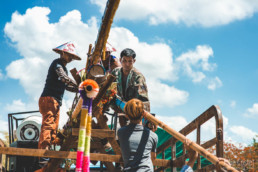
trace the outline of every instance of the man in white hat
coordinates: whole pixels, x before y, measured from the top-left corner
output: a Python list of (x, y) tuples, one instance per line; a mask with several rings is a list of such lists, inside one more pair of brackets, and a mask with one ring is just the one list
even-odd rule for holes
[(59, 119), (60, 107), (62, 104), (62, 100), (65, 89), (69, 91), (76, 92), (78, 91), (78, 87), (75, 81), (68, 77), (68, 72), (66, 66), (69, 63), (73, 60), (82, 60), (76, 53), (74, 43), (68, 42), (52, 50), (60, 54), (60, 58), (54, 60), (51, 64), (49, 68), (44, 89), (39, 100), (39, 110), (42, 115), (42, 121), (41, 132), (38, 145), (38, 149), (49, 149), (51, 144), (56, 144), (56, 135), (58, 127)]
[(116, 52), (116, 50), (111, 44), (107, 42), (106, 44), (105, 55), (105, 60), (101, 61), (103, 62), (104, 69), (105, 67), (106, 72), (110, 72), (109, 73), (114, 69), (117, 67), (121, 67), (121, 64), (118, 58), (110, 53), (115, 52)]

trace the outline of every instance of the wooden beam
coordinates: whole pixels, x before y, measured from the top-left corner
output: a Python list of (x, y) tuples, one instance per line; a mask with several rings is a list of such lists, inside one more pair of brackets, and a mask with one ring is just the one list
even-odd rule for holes
[[(114, 138), (115, 136), (115, 132), (114, 130), (106, 129), (92, 129), (91, 132), (92, 130), (91, 135), (91, 137), (106, 138), (111, 137), (109, 138)], [(78, 136), (79, 132), (79, 128), (72, 128), (72, 135), (74, 136)]]
[[(91, 140), (91, 144), (90, 148), (93, 149), (100, 149), (98, 148), (103, 147), (103, 145), (99, 142), (92, 142)], [(78, 146), (78, 141), (74, 142), (71, 143), (69, 148), (72, 149), (79, 147)]]
[[(187, 135), (197, 128), (197, 124), (201, 125), (210, 119), (214, 116), (216, 116), (215, 117), (219, 115), (215, 106), (211, 106), (209, 109), (204, 112), (190, 123), (178, 132), (184, 135)], [(164, 150), (171, 146), (171, 143), (175, 142), (177, 139), (173, 137), (172, 137), (157, 148), (157, 154), (159, 154)]]
[(215, 138), (211, 139), (208, 141), (207, 141), (200, 146), (204, 147), (206, 149), (211, 147), (216, 144), (217, 140), (216, 136)]
[[(77, 157), (77, 152), (63, 151), (55, 151), (39, 149), (18, 148), (8, 147), (3, 147), (1, 148), (0, 149), (0, 154), (12, 155), (17, 156), (24, 156), (41, 157), (45, 157), (61, 159), (76, 159)], [(111, 162), (123, 163), (122, 156), (120, 155), (114, 155), (95, 153), (90, 153), (90, 158), (92, 161), (96, 161)], [(170, 160), (155, 159), (153, 163), (154, 166), (157, 166), (170, 167)]]

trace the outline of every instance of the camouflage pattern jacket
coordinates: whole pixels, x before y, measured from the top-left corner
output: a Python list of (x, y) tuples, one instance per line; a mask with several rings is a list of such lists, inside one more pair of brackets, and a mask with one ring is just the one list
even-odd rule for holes
[(117, 92), (118, 96), (120, 96), (122, 100), (127, 102), (128, 101), (134, 98), (136, 98), (140, 100), (144, 103), (144, 109), (148, 111), (150, 111), (150, 105), (148, 96), (148, 92), (145, 78), (142, 73), (137, 70), (136, 68), (132, 68), (127, 78), (126, 86), (125, 91), (125, 95), (123, 95), (123, 90), (122, 85), (123, 87), (122, 80), (122, 69), (121, 67), (117, 67), (110, 73), (116, 77), (115, 83), (116, 81), (117, 83)]

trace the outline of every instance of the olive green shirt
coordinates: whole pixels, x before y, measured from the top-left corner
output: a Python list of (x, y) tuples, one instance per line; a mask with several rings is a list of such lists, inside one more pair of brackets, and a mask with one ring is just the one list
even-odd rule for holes
[[(117, 91), (118, 96), (120, 96), (122, 100), (127, 102), (128, 101), (134, 98), (136, 98), (140, 100), (144, 103), (145, 110), (150, 111), (150, 105), (148, 95), (148, 91), (145, 78), (142, 73), (137, 70), (136, 68), (132, 68), (128, 76), (125, 84), (122, 84), (123, 78), (123, 76), (122, 67), (117, 67), (110, 73), (116, 77), (115, 83), (116, 81), (117, 83)], [(123, 85), (125, 85), (125, 88), (123, 88)]]

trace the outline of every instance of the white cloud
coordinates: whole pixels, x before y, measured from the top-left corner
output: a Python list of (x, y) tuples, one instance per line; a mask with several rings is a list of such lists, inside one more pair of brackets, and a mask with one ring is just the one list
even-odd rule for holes
[(182, 70), (184, 74), (190, 78), (191, 78), (192, 82), (194, 83), (198, 83), (203, 82), (208, 84), (208, 89), (213, 90), (217, 88), (222, 86), (222, 84), (221, 80), (217, 77), (213, 78), (207, 77), (205, 73), (213, 71), (217, 66), (215, 63), (210, 63), (209, 60), (213, 55), (213, 51), (211, 47), (206, 45), (198, 45), (195, 50), (190, 50), (176, 58), (175, 63), (176, 61), (175, 65), (178, 67), (174, 67), (178, 70)]
[(26, 104), (19, 99), (20, 100), (13, 100), (12, 104), (8, 104), (6, 105), (5, 110), (9, 111), (10, 112), (17, 112), (26, 111)]
[(188, 124), (187, 120), (182, 116), (158, 116), (160, 115), (156, 116), (159, 120), (163, 122), (170, 127), (177, 131), (179, 131), (185, 126)]
[(4, 77), (4, 73), (3, 75), (1, 68), (0, 71), (0, 79), (1, 81)]
[(164, 106), (171, 107), (177, 106), (186, 103), (189, 95), (189, 93), (185, 91), (181, 90), (178, 89), (173, 86), (170, 86), (154, 80), (150, 80), (148, 83), (149, 92), (151, 93), (150, 96), (151, 107), (153, 106), (160, 107)]
[(213, 90), (214, 90), (222, 86), (223, 85), (221, 79), (220, 81), (219, 77), (215, 77), (215, 78), (210, 79), (208, 86), (208, 89)]
[[(95, 37), (97, 34), (97, 26), (95, 17), (91, 19), (86, 23), (81, 22), (81, 16), (80, 11), (74, 10), (61, 17), (58, 23), (49, 23), (49, 19), (48, 16), (50, 12), (50, 8), (39, 7), (35, 7), (26, 11), (26, 14), (22, 15), (17, 12), (13, 13), (11, 21), (5, 25), (5, 29), (4, 30), (6, 35), (12, 42), (16, 46), (17, 51), (25, 58), (14, 61), (6, 67), (8, 77), (19, 80), (20, 84), (24, 87), (26, 93), (37, 102), (43, 88), (48, 68), (50, 64), (58, 55), (51, 50), (53, 48), (62, 44), (63, 43), (71, 40), (80, 45), (76, 47), (78, 51), (79, 55), (83, 56), (87, 50), (84, 48), (94, 41)], [(85, 61), (73, 62), (78, 70), (85, 66)], [(73, 65), (68, 64), (68, 68)]]
[(37, 111), (38, 109), (38, 102), (36, 101), (32, 101), (28, 103), (27, 104), (20, 99), (16, 100), (13, 100), (11, 104), (9, 104), (7, 103), (4, 108), (4, 110), (8, 113), (20, 112), (33, 111)]
[(233, 140), (237, 140), (240, 143), (251, 143), (252, 140), (258, 133), (255, 132), (243, 126), (233, 126), (229, 129), (233, 134), (232, 136)]
[[(147, 20), (150, 24), (155, 25), (163, 23), (167, 23), (171, 22), (176, 24), (183, 23), (189, 26), (195, 25), (196, 26), (210, 27), (220, 25), (224, 25), (235, 21), (242, 20), (249, 17), (258, 12), (258, 1), (234, 0), (218, 0), (214, 1), (196, 0), (192, 1), (184, 0), (127, 0), (121, 1), (116, 16), (117, 19), (125, 19), (134, 21), (137, 20)], [(91, 3), (98, 5), (103, 13), (106, 4), (106, 0), (91, 0)]]
[(208, 62), (209, 58), (213, 56), (213, 51), (211, 47), (207, 45), (198, 45), (194, 51), (192, 50), (187, 51), (189, 52), (184, 53), (177, 58), (176, 61), (183, 64), (185, 66), (189, 66), (189, 67), (193, 66), (201, 69), (204, 71), (213, 71), (216, 66), (216, 64), (213, 64)]
[(253, 107), (247, 109), (245, 114), (244, 115), (244, 116), (253, 118), (257, 118), (258, 116), (258, 103), (254, 103), (253, 106)]
[(42, 89), (44, 85), (45, 78), (41, 76), (46, 76), (46, 73), (48, 68), (47, 63), (43, 58), (37, 57), (33, 57), (31, 58), (26, 58), (17, 60), (12, 62), (6, 67), (7, 75), (10, 78), (19, 80), (20, 84), (22, 85), (25, 90), (25, 92), (36, 100), (37, 99), (33, 97), (39, 97), (41, 93), (39, 90), (43, 90)]
[(232, 102), (231, 100), (230, 107), (235, 108), (236, 106), (236, 101), (233, 100)]
[[(37, 102), (44, 86), (45, 79), (49, 65), (57, 55), (51, 49), (69, 40), (75, 41), (77, 44), (76, 48), (83, 59), (84, 54), (86, 54), (88, 45), (95, 42), (98, 30), (96, 20), (95, 18), (90, 19), (87, 23), (82, 23), (80, 11), (74, 10), (61, 17), (57, 23), (49, 23), (48, 15), (50, 14), (50, 9), (42, 7), (33, 7), (35, 8), (28, 9), (24, 15), (22, 15), (17, 12), (14, 13), (10, 22), (6, 24), (4, 31), (6, 35), (12, 42), (15, 46), (17, 50), (24, 58), (11, 62), (6, 68), (8, 77), (19, 80), (20, 84), (24, 87), (25, 91), (33, 101)], [(160, 88), (164, 89), (163, 94), (166, 95), (172, 95), (176, 94), (178, 96), (166, 96), (162, 101), (156, 92), (154, 87), (150, 86), (150, 90), (149, 94), (153, 102), (159, 102), (158, 106), (162, 105), (162, 102), (171, 102), (164, 104), (171, 107), (185, 103), (187, 101), (188, 93), (163, 83), (160, 82), (163, 80), (175, 81), (178, 77), (174, 73), (172, 51), (170, 47), (163, 43), (157, 43), (149, 44), (145, 42), (140, 42), (139, 40), (132, 32), (125, 28), (119, 27), (115, 27), (111, 29), (109, 41), (118, 51), (114, 54), (119, 57), (119, 53), (125, 48), (129, 47), (135, 50), (137, 55), (135, 65), (145, 76), (148, 84), (160, 87)], [(73, 62), (67, 66), (69, 71), (69, 67), (76, 67), (78, 71), (85, 66), (85, 60), (81, 61)], [(72, 99), (71, 96), (65, 98)], [(152, 80), (156, 83), (151, 84)]]

